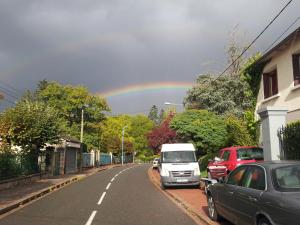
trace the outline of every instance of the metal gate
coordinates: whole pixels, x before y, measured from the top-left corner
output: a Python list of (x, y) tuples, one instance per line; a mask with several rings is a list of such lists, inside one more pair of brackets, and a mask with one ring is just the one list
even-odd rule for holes
[(77, 149), (75, 148), (67, 148), (66, 151), (66, 157), (65, 161), (66, 159), (65, 169), (65, 173), (73, 173), (77, 172)]

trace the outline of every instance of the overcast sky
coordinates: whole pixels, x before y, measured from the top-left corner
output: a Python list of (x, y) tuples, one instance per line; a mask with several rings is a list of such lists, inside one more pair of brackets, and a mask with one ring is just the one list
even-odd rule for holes
[[(86, 86), (94, 93), (100, 93), (125, 86), (142, 83), (175, 81), (180, 82), (194, 82), (198, 75), (210, 72), (217, 73), (226, 67), (226, 59), (225, 50), (228, 43), (229, 34), (237, 24), (245, 41), (251, 41), (281, 9), (289, 0), (59, 0), (55, 1), (39, 0), (0, 0), (0, 87), (13, 96), (19, 95), (25, 90), (35, 88), (37, 82), (42, 79), (55, 80), (64, 84), (82, 85)], [(185, 90), (156, 90), (111, 97), (107, 99), (114, 113), (127, 113), (146, 112), (154, 104), (163, 107), (164, 101), (181, 103), (185, 94)], [(257, 42), (252, 51), (262, 51), (282, 33), (299, 15), (300, 1), (294, 0), (286, 10)], [(5, 101), (1, 103), (1, 109), (12, 104)], [(16, 101), (13, 97), (7, 96), (8, 101)], [(299, 21), (288, 33), (300, 25)]]

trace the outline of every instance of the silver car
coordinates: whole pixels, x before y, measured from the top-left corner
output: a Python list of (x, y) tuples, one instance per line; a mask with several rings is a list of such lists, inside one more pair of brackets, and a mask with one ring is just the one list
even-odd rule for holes
[(269, 162), (250, 164), (246, 164), (238, 167), (229, 174), (225, 180), (209, 186), (207, 193), (208, 209), (210, 218), (216, 221), (222, 216), (234, 224), (245, 225), (283, 225), (300, 224), (300, 162), (282, 161)]

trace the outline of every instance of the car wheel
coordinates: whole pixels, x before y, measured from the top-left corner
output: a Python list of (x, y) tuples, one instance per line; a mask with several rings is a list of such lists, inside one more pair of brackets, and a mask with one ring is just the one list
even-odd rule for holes
[(272, 225), (269, 221), (269, 220), (265, 218), (261, 218), (260, 220), (259, 218), (258, 225)]
[(217, 221), (221, 218), (220, 217), (217, 212), (216, 210), (214, 201), (212, 196), (210, 195), (212, 194), (208, 194), (207, 198), (208, 206), (208, 210), (209, 216), (213, 221)]

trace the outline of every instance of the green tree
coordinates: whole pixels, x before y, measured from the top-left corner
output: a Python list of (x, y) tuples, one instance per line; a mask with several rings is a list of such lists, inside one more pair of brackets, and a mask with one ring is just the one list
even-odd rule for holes
[(137, 156), (141, 154), (149, 153), (149, 154), (153, 152), (148, 148), (148, 143), (146, 135), (154, 126), (154, 123), (147, 116), (143, 115), (135, 115), (137, 116), (132, 116), (130, 117), (131, 123), (131, 129), (129, 133), (129, 134), (134, 140), (134, 145), (133, 143), (134, 150), (137, 154)]
[(134, 138), (129, 135), (131, 131), (131, 121), (130, 117), (126, 115), (121, 115), (123, 116), (113, 117), (109, 117), (104, 121), (103, 122), (100, 127), (101, 131), (101, 151), (107, 152), (111, 152), (116, 154), (120, 154), (121, 148), (122, 128), (126, 126), (127, 126), (125, 131), (124, 134), (124, 140), (125, 152), (133, 152)]
[(110, 111), (109, 107), (104, 99), (98, 96), (91, 95), (87, 89), (87, 88), (81, 86), (63, 85), (56, 82), (49, 82), (44, 80), (38, 83), (38, 88), (34, 94), (35, 95), (34, 99), (36, 99), (54, 107), (59, 113), (59, 117), (63, 119), (64, 122), (62, 123), (65, 135), (70, 135), (79, 139), (80, 137), (81, 111), (84, 107), (84, 141), (88, 146), (89, 149), (95, 147), (97, 148), (99, 145), (99, 133), (100, 127), (99, 123), (105, 119), (105, 112)]
[(53, 108), (42, 102), (36, 102), (23, 99), (15, 107), (8, 109), (0, 114), (0, 125), (1, 123), (0, 136), (5, 144), (20, 146), (22, 150), (22, 156), (27, 159), (28, 165), (32, 168), (28, 168), (29, 172), (36, 172), (38, 169), (38, 157), (40, 149), (45, 146), (46, 143), (57, 143), (59, 140), (61, 132), (60, 125), (61, 124), (58, 116), (58, 112)]
[(153, 121), (155, 125), (158, 125), (159, 122), (158, 109), (156, 105), (153, 105), (150, 110), (149, 115), (148, 113), (148, 118)]
[(180, 114), (175, 115), (171, 123), (170, 127), (175, 130), (176, 130), (178, 138), (185, 142), (193, 142), (202, 155), (208, 152), (215, 152), (222, 147), (226, 146), (228, 139), (227, 127), (225, 121), (220, 117), (213, 113), (206, 110), (188, 110)]

